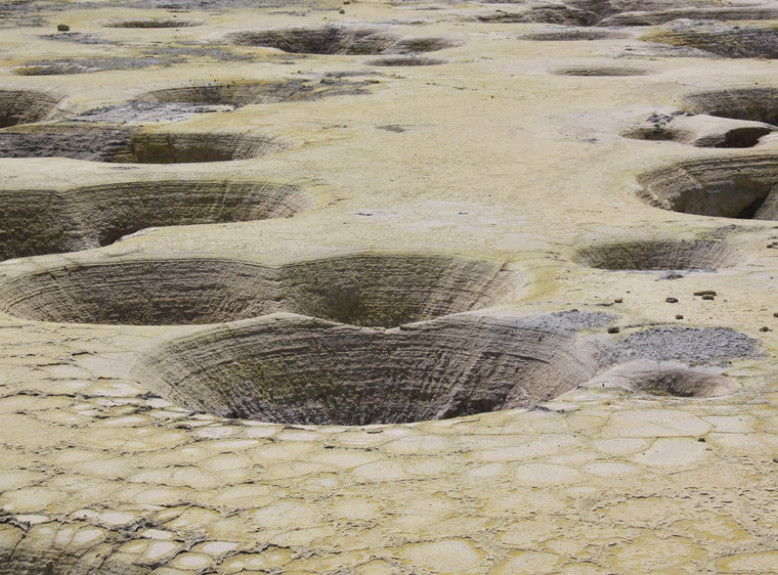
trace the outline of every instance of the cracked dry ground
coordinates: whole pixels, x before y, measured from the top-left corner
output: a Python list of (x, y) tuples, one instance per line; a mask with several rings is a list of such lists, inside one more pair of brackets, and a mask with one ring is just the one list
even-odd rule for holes
[(514, 574), (773, 574), (778, 572), (778, 86), (778, 2), (588, 1), (495, 3), (199, 0), (27, 0), (0, 3), (0, 570), (1, 575)]

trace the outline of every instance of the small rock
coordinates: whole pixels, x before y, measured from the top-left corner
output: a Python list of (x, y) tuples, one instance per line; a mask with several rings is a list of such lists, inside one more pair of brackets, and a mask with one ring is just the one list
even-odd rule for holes
[(679, 300), (677, 298), (671, 297), (667, 297), (665, 301), (668, 303), (678, 303)]
[(708, 296), (714, 296), (714, 298), (717, 294), (717, 292), (713, 290), (702, 290), (700, 291), (694, 292), (694, 296), (703, 296), (701, 297)]
[(765, 326), (764, 326), (760, 328), (761, 333), (762, 332), (768, 332), (772, 331), (769, 327)]
[(340, 9), (339, 12), (339, 14), (345, 14), (345, 10), (344, 9)]
[(63, 24), (58, 24), (57, 26), (57, 30), (60, 32), (66, 32), (70, 31), (70, 29), (69, 25)]
[(684, 316), (680, 314), (676, 314), (678, 315), (675, 315), (675, 319), (678, 320), (683, 320), (684, 318)]
[(715, 299), (715, 296), (711, 295), (703, 295), (702, 298), (702, 300), (710, 301)]
[(615, 300), (614, 298), (614, 303), (623, 303), (623, 298), (616, 298)]
[(778, 318), (778, 312), (774, 312), (773, 314), (773, 318), (774, 317)]
[(621, 332), (619, 327), (609, 327), (607, 330), (607, 332), (613, 334)]

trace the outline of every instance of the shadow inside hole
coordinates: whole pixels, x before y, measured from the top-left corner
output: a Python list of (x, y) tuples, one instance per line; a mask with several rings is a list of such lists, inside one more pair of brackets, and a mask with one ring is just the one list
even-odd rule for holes
[(311, 206), (311, 199), (297, 187), (259, 182), (233, 182), (227, 181), (177, 180), (168, 181), (124, 182), (115, 184), (77, 188), (60, 192), (41, 190), (0, 191), (0, 201), (3, 207), (0, 213), (0, 260), (48, 254), (72, 252), (108, 245), (125, 236), (146, 228), (155, 227), (247, 221), (291, 216)]
[(289, 315), (269, 317), (175, 341), (141, 359), (132, 372), (141, 383), (178, 406), (222, 416), (289, 424), (356, 425), (410, 422), (448, 418), (526, 406), (558, 396), (592, 376), (595, 362), (592, 350), (572, 337), (525, 326), (515, 319), (457, 316), (386, 331), (339, 325)]
[(275, 268), (231, 260), (207, 259), (169, 259), (65, 265), (9, 278), (0, 284), (0, 309), (18, 317), (41, 321), (123, 325), (172, 325), (221, 323), (283, 311), (357, 325), (389, 327), (513, 301), (524, 287), (525, 279), (517, 272), (501, 270), (501, 263), (439, 256), (385, 255), (357, 255), (290, 264)]

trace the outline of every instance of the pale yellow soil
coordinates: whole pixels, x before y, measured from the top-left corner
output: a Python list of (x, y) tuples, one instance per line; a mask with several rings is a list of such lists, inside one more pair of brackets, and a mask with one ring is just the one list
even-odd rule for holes
[[(251, 105), (142, 125), (145, 132), (254, 134), (274, 137), (285, 149), (265, 156), (213, 163), (115, 164), (64, 158), (0, 158), (0, 188), (7, 197), (35, 190), (67, 190), (130, 181), (226, 180), (296, 186), (308, 199), (306, 207), (290, 218), (148, 229), (103, 248), (9, 260), (0, 264), (0, 282), (64, 266), (190, 258), (232, 260), (272, 267), (356, 254), (445, 256), (485, 260), (523, 277), (513, 296), (471, 314), (515, 318), (574, 309), (612, 314), (618, 335), (601, 326), (584, 329), (582, 336), (611, 341), (654, 325), (731, 328), (756, 340), (761, 356), (730, 361), (722, 368), (739, 390), (709, 399), (662, 396), (584, 385), (539, 406), (418, 423), (350, 427), (286, 425), (192, 413), (148, 393), (134, 372), (140, 358), (179, 337), (213, 330), (209, 325), (164, 326), (59, 324), (0, 315), (0, 573), (221, 574), (619, 574), (769, 574), (778, 572), (778, 359), (778, 248), (778, 221), (695, 216), (654, 208), (640, 199), (639, 174), (681, 160), (778, 155), (778, 139), (768, 136), (752, 149), (701, 148), (682, 141), (647, 141), (622, 136), (653, 113), (671, 114), (687, 94), (727, 87), (775, 86), (775, 60), (670, 55), (667, 48), (639, 40), (646, 28), (619, 28), (622, 38), (575, 41), (530, 41), (519, 37), (560, 27), (541, 23), (482, 23), (473, 17), (524, 6), (350, 1), (279, 8), (172, 11), (108, 7), (45, 13), (41, 27), (6, 25), (0, 31), (0, 90), (34, 90), (61, 98), (47, 120), (69, 119), (94, 108), (119, 105), (151, 91), (208, 83), (325, 79), (325, 73), (346, 72), (345, 82), (364, 82), (366, 93)], [(445, 38), (459, 45), (419, 56), (446, 61), (431, 66), (375, 66), (370, 63), (389, 55), (288, 55), (276, 49), (223, 44), (228, 33), (269, 28), (326, 26), (375, 26), (406, 38)], [(661, 272), (595, 269), (577, 261), (577, 251), (604, 242), (703, 240), (718, 239), (739, 253), (732, 267), (663, 281)], [(211, 42), (244, 59), (220, 60), (192, 54), (168, 66), (62, 75), (20, 75), (13, 70), (31, 61), (146, 56), (165, 46), (200, 48)], [(114, 28), (105, 22), (174, 16), (202, 24), (183, 28)], [(747, 121), (693, 117), (676, 121), (695, 135), (718, 134)], [(89, 44), (40, 38), (55, 33), (57, 23), (116, 44)], [(556, 72), (576, 68), (636, 68), (644, 76), (565, 76)], [(714, 301), (693, 295), (699, 290), (715, 290)]]

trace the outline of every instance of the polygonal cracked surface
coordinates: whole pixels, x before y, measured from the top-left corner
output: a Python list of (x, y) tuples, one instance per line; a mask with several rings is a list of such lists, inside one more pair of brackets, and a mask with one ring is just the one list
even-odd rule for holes
[(63, 157), (83, 160), (122, 163), (144, 163), (153, 164), (210, 162), (236, 160), (258, 157), (280, 151), (284, 147), (281, 143), (269, 137), (254, 134), (204, 133), (142, 132), (128, 128), (79, 124), (53, 124), (31, 126), (24, 129), (20, 127), (0, 133), (0, 157), (11, 158), (52, 157)]
[(778, 194), (774, 191), (778, 180), (778, 163), (773, 156), (755, 156), (753, 157), (717, 158), (687, 161), (651, 171), (639, 177), (639, 182), (644, 186), (641, 196), (648, 204), (664, 209), (684, 213), (708, 216), (747, 219), (778, 220)]
[(0, 260), (46, 254), (72, 252), (108, 245), (124, 236), (149, 227), (245, 221), (291, 216), (310, 205), (310, 199), (296, 187), (260, 182), (203, 181), (174, 180), (160, 181), (126, 182), (72, 189), (61, 192), (42, 190), (0, 191)]
[(379, 423), (398, 423), (447, 418), (525, 406), (560, 395), (592, 376), (595, 364), (593, 350), (570, 337), (523, 326), (520, 320), (459, 316), (382, 332), (282, 316), (211, 332), (174, 342), (140, 361), (135, 370), (140, 381), (172, 402), (194, 410), (203, 410), (217, 415), (283, 423), (359, 425)]
[(114, 262), (101, 264), (67, 265), (13, 278), (0, 284), (0, 309), (19, 317), (43, 321), (85, 323), (152, 325), (194, 324), (225, 322), (281, 311), (288, 311), (352, 324), (389, 327), (514, 300), (524, 281), (519, 273), (501, 270), (500, 263), (444, 257), (359, 255), (292, 264), (276, 268), (236, 261), (199, 259)]
[(742, 261), (743, 256), (737, 251), (720, 242), (700, 241), (634, 241), (614, 243), (605, 243), (586, 247), (578, 251), (575, 258), (578, 262), (592, 267), (610, 270), (710, 270), (733, 267)]

